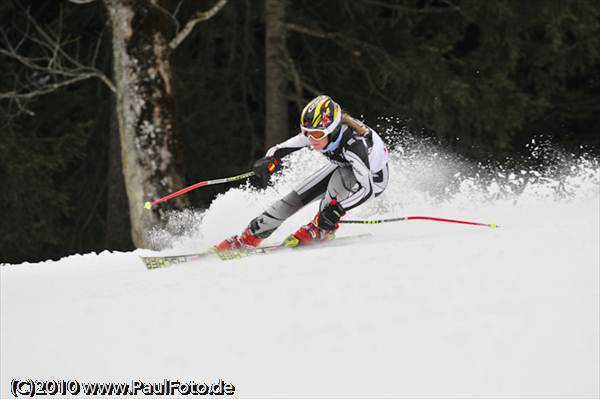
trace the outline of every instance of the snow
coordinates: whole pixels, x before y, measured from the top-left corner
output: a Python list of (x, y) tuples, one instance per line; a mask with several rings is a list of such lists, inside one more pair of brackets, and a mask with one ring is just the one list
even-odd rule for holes
[[(10, 397), (11, 379), (76, 379), (80, 381), (121, 382), (132, 380), (157, 381), (167, 378), (209, 382), (222, 379), (235, 385), (238, 397), (571, 397), (590, 398), (599, 396), (600, 332), (600, 169), (597, 162), (581, 159), (565, 164), (560, 175), (520, 170), (484, 179), (448, 157), (396, 152), (390, 163), (392, 178), (387, 194), (347, 218), (373, 218), (415, 215), (426, 215), (500, 224), (499, 230), (419, 220), (368, 226), (344, 225), (339, 236), (370, 232), (372, 236), (343, 245), (280, 253), (225, 262), (215, 258), (148, 272), (137, 256), (155, 253), (149, 250), (83, 254), (35, 264), (1, 266), (1, 336), (0, 397)], [(261, 193), (247, 188), (233, 189), (216, 199), (208, 211), (174, 213), (164, 227), (153, 232), (155, 242), (165, 248), (163, 254), (195, 252), (241, 230), (249, 220), (319, 165), (313, 153), (300, 153), (274, 186)], [(316, 204), (294, 215), (266, 244), (276, 242), (314, 215)]]

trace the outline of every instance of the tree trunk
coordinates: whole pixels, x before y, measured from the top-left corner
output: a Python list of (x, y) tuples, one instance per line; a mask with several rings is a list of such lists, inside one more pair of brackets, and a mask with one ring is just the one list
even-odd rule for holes
[[(144, 203), (163, 196), (184, 186), (182, 152), (175, 133), (174, 118), (174, 97), (168, 43), (170, 32), (170, 22), (152, 0), (104, 0), (112, 23), (114, 79), (117, 90), (117, 102), (116, 106), (119, 126), (123, 172), (130, 213), (132, 241), (138, 247), (148, 247), (150, 244), (146, 233), (160, 221), (158, 211), (144, 210)], [(183, 197), (169, 201), (169, 205), (181, 207), (187, 205)]]
[(107, 249), (120, 251), (130, 251), (133, 246), (131, 235), (131, 225), (123, 172), (120, 148), (120, 136), (114, 97), (111, 95), (111, 108), (109, 140), (108, 169), (107, 207), (106, 224), (107, 223), (105, 245)]
[(267, 148), (283, 141), (289, 137), (288, 122), (287, 95), (286, 60), (286, 34), (284, 17), (286, 4), (286, 0), (265, 0), (265, 20), (266, 26), (265, 49), (266, 57), (265, 61), (266, 67), (266, 101), (265, 144)]

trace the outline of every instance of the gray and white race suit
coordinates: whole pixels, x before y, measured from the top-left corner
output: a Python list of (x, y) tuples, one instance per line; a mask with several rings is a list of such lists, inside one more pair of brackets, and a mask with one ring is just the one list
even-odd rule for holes
[[(383, 193), (388, 183), (388, 149), (378, 134), (371, 128), (364, 134), (359, 134), (348, 125), (342, 123), (340, 132), (334, 141), (330, 142), (321, 152), (331, 163), (324, 167), (308, 178), (283, 198), (277, 201), (250, 223), (251, 232), (260, 238), (266, 238), (288, 218), (306, 205), (316, 200), (321, 200), (319, 209), (323, 209), (335, 198), (344, 210), (348, 211)], [(309, 139), (301, 133), (267, 150), (266, 156), (280, 159), (295, 151), (309, 146)]]

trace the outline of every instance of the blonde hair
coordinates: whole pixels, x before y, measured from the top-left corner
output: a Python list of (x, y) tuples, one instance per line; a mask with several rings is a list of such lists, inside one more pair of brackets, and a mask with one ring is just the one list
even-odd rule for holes
[(362, 136), (368, 133), (369, 129), (360, 121), (354, 118), (348, 114), (346, 113), (342, 113), (341, 122), (342, 124), (346, 124), (347, 125), (354, 130), (357, 134)]

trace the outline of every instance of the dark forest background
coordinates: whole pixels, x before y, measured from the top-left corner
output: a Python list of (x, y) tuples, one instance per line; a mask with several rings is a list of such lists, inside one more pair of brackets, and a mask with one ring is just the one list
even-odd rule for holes
[[(570, 151), (597, 151), (600, 147), (600, 1), (356, 0), (303, 1), (287, 0), (285, 5), (285, 47), (281, 63), (286, 75), (286, 101), (288, 125), (283, 138), (296, 134), (299, 111), (307, 100), (323, 92), (333, 97), (343, 108), (372, 125), (386, 123), (379, 118), (390, 115), (418, 134), (434, 138), (447, 148), (467, 158), (479, 161), (498, 161), (518, 155), (533, 137), (543, 134)], [(79, 252), (132, 249), (126, 197), (120, 170), (114, 95), (99, 79), (86, 79), (37, 96), (16, 98), (5, 94), (0, 100), (0, 262), (36, 261)], [(265, 78), (265, 0), (230, 0), (214, 17), (199, 24), (172, 55), (177, 131), (183, 143), (184, 172), (187, 183), (243, 173), (265, 152), (267, 94)], [(33, 21), (51, 31), (60, 30), (65, 50), (111, 77), (113, 57), (107, 11), (101, 0), (81, 5), (66, 1), (7, 0), (0, 3), (1, 53), (0, 94), (46, 87), (56, 77), (30, 68), (6, 52), (6, 42), (19, 43), (18, 54), (36, 57), (36, 42), (22, 39)], [(154, 1), (173, 15), (185, 16), (210, 7), (215, 1)], [(224, 188), (197, 190), (188, 194), (192, 207), (207, 207), (215, 195)]]

